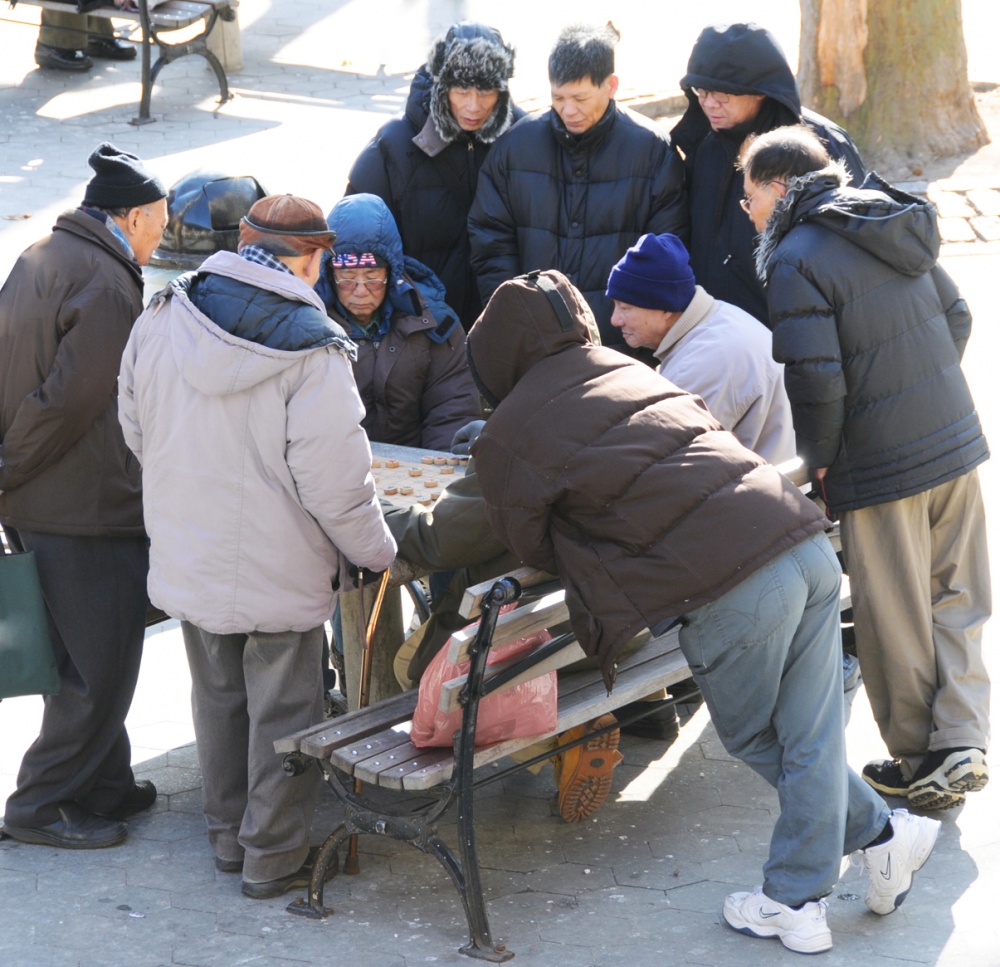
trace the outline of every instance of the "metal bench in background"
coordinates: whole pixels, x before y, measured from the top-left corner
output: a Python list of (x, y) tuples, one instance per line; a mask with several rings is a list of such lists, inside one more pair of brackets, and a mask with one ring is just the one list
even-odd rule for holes
[[(150, 112), (152, 88), (162, 68), (171, 62), (190, 55), (199, 55), (206, 60), (216, 76), (220, 92), (219, 105), (224, 104), (232, 97), (223, 65), (207, 43), (219, 21), (235, 21), (239, 0), (169, 0), (150, 9), (148, 0), (135, 0), (138, 9), (132, 12), (114, 7), (100, 7), (87, 11), (88, 16), (132, 22), (126, 37), (140, 45), (141, 95), (138, 115), (129, 122), (139, 126), (154, 121)], [(8, 0), (9, 7), (24, 4), (65, 13), (75, 11), (75, 4), (58, 2), (54, 0)], [(192, 36), (181, 39), (173, 38), (176, 33), (200, 25), (201, 29)], [(156, 61), (151, 61), (154, 47), (157, 53)]]

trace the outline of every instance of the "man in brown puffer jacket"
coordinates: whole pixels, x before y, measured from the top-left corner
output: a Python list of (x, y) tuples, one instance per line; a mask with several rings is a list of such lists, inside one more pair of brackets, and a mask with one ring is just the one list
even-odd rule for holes
[(889, 808), (846, 764), (839, 638), (840, 570), (819, 511), (780, 473), (742, 445), (711, 416), (703, 403), (635, 360), (593, 343), (594, 320), (582, 295), (558, 272), (529, 273), (500, 286), (467, 338), (470, 366), (483, 397), (496, 408), (472, 450), (490, 522), (503, 543), (527, 564), (561, 575), (574, 631), (585, 651), (598, 657), (609, 690), (614, 685), (617, 653), (642, 629), (662, 633), (676, 618), (681, 621), (680, 644), (725, 747), (777, 788), (781, 805), (760, 890), (728, 896), (723, 912), (728, 925), (752, 936), (779, 937), (788, 949), (814, 954), (832, 946), (823, 900), (839, 879), (841, 857), (859, 849), (873, 879), (865, 900), (874, 913), (889, 914), (905, 898), (914, 873), (928, 859), (940, 824)]

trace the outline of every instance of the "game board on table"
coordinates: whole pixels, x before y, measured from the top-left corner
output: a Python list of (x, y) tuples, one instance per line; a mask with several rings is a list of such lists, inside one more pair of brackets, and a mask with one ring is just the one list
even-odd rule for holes
[(383, 444), (373, 444), (372, 472), (378, 497), (386, 499), (398, 506), (405, 507), (417, 504), (432, 505), (444, 488), (458, 477), (464, 475), (469, 457), (457, 457), (451, 454)]

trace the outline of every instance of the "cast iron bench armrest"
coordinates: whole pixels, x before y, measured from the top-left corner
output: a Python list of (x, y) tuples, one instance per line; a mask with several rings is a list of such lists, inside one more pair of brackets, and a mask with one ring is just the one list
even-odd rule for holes
[[(232, 20), (240, 0), (170, 0), (150, 10), (147, 0), (136, 0), (139, 10), (131, 12), (114, 7), (97, 7), (86, 14), (98, 18), (130, 21), (138, 27), (141, 50), (141, 94), (139, 115), (130, 122), (139, 125), (151, 122), (150, 108), (152, 87), (163, 66), (182, 57), (194, 54), (204, 57), (215, 74), (220, 90), (220, 105), (231, 98), (225, 71), (215, 54), (208, 49), (207, 42), (219, 19)], [(47, 0), (14, 0), (18, 4), (25, 4), (63, 13), (75, 11), (75, 5)], [(168, 36), (199, 23), (205, 24), (200, 33), (185, 40), (171, 42)], [(154, 44), (160, 52), (155, 63), (150, 64), (150, 51)]]

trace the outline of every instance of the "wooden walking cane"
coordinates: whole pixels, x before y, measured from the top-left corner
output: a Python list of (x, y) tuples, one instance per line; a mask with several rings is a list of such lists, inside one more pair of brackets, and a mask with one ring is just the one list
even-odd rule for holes
[[(372, 654), (374, 634), (384, 599), (391, 571), (387, 567), (382, 576), (365, 633), (359, 688), (358, 709), (365, 708), (369, 703), (373, 659)], [(344, 865), (344, 873), (350, 875), (360, 873), (358, 850), (358, 833), (353, 833), (350, 838), (348, 852)], [(361, 596), (361, 614), (364, 615), (364, 585), (362, 580), (358, 589)], [(361, 794), (362, 782), (358, 779), (354, 779), (354, 790), (356, 794)]]

